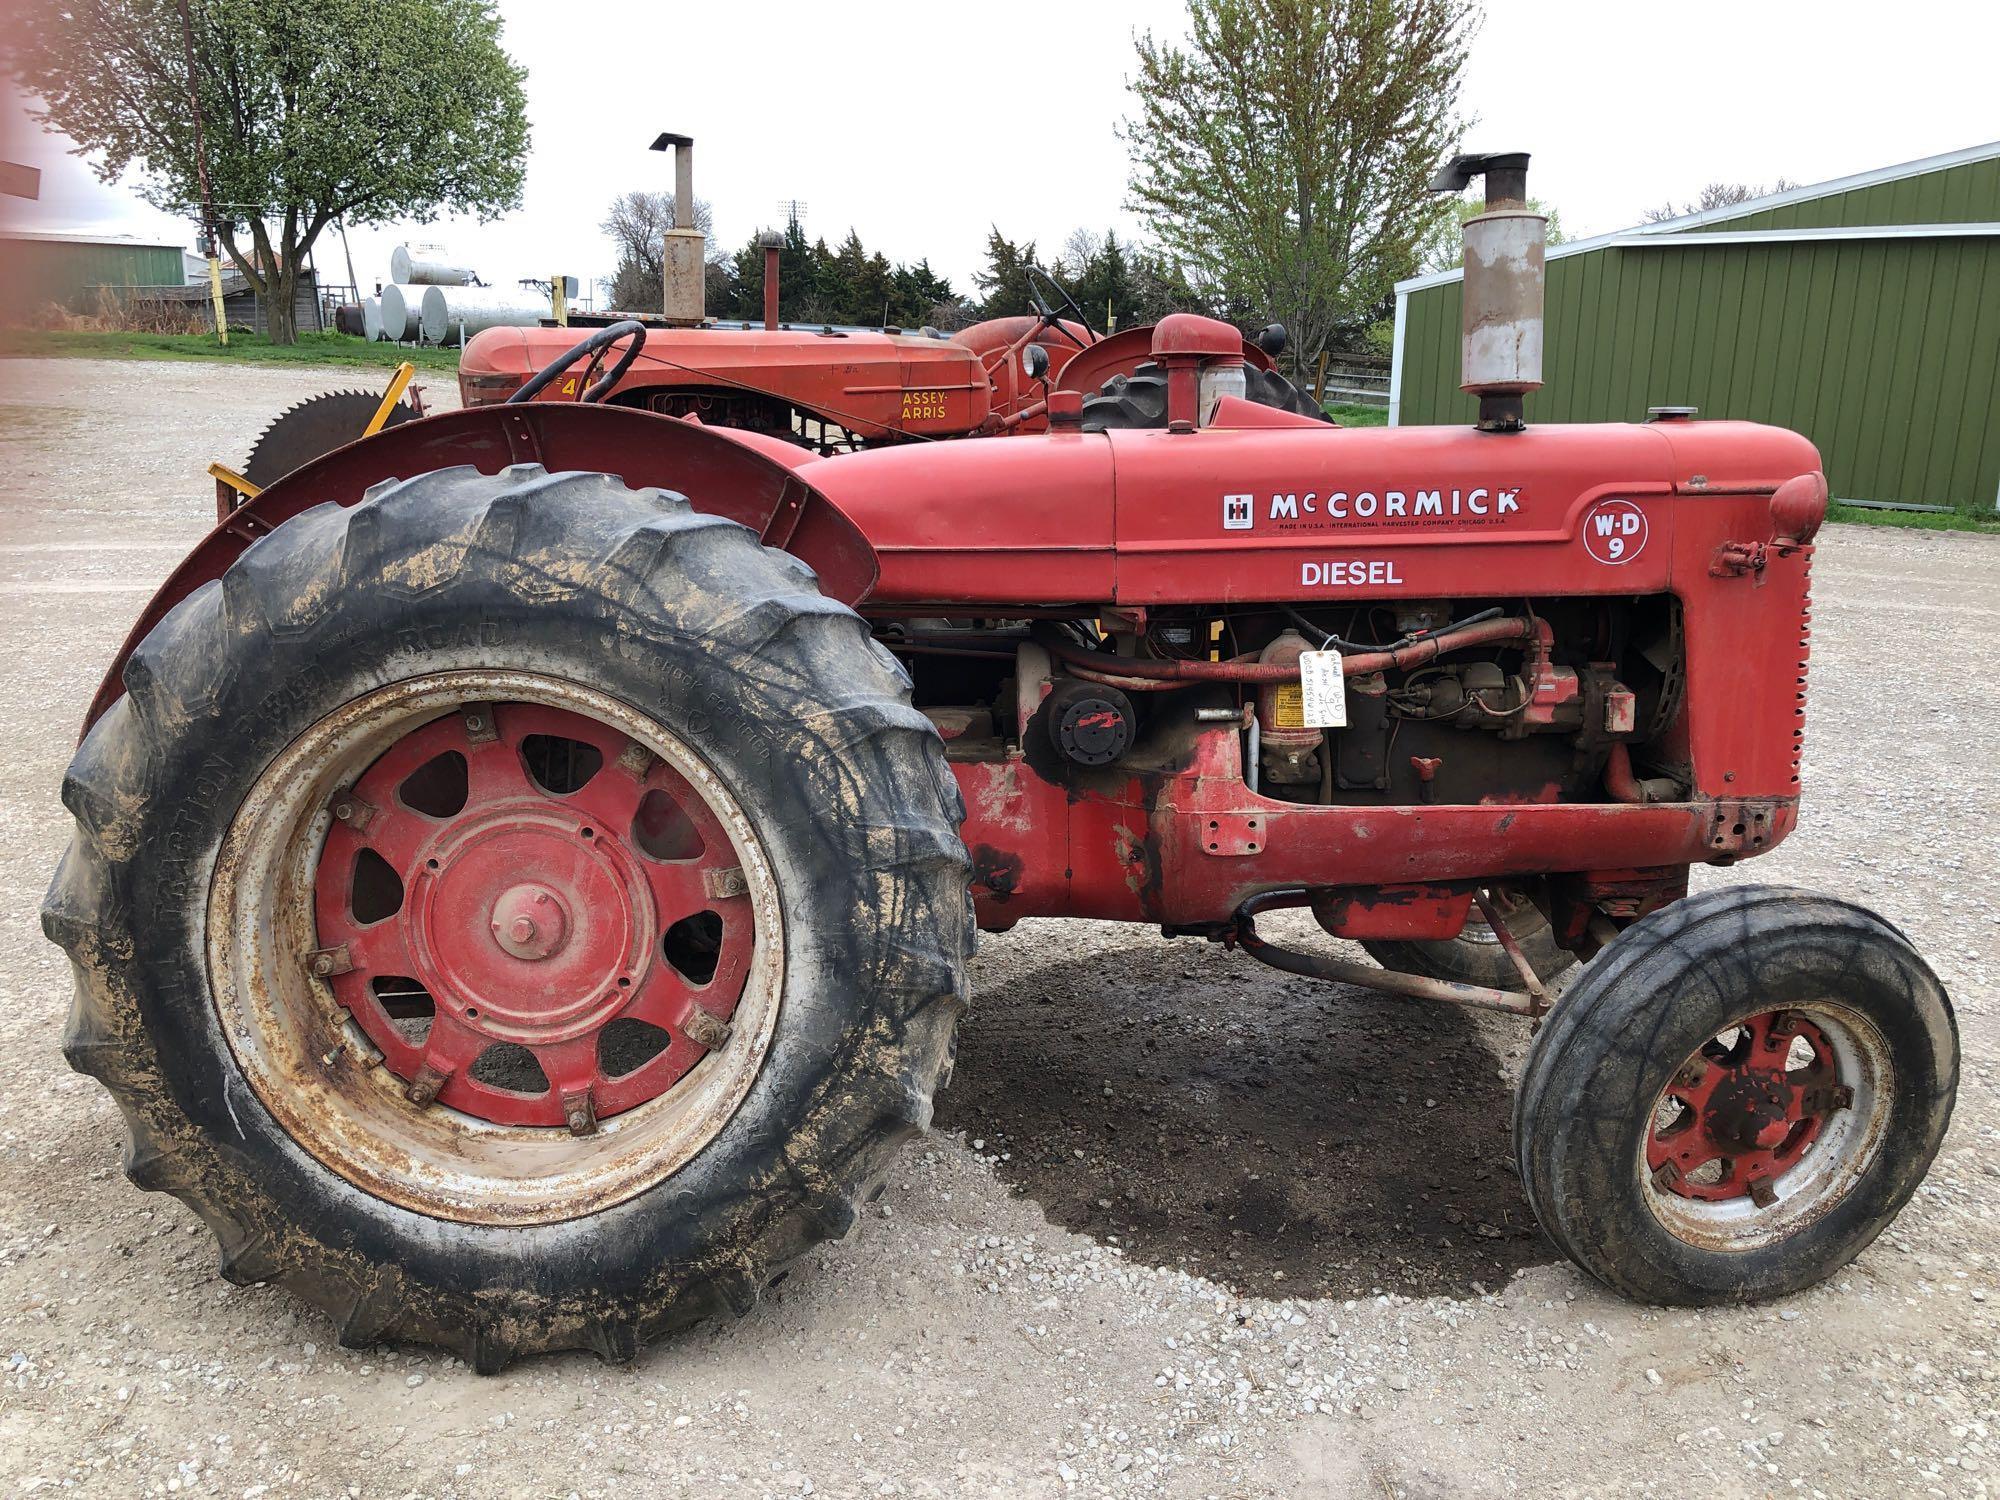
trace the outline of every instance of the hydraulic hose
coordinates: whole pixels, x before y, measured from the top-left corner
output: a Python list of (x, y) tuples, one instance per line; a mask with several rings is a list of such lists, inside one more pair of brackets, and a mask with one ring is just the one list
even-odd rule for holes
[[(1160, 685), (1199, 682), (1262, 683), (1296, 681), (1300, 671), (1295, 664), (1242, 661), (1220, 662), (1124, 657), (1046, 639), (1041, 642), (1058, 660), (1089, 675)], [(1351, 676), (1392, 668), (1407, 668), (1427, 663), (1448, 652), (1534, 638), (1537, 623), (1525, 617), (1502, 617), (1456, 626), (1401, 644), (1342, 656), (1343, 674)]]
[[(1280, 604), (1280, 609), (1298, 628), (1311, 636), (1319, 637), (1325, 647), (1356, 653), (1377, 651), (1388, 648), (1379, 643), (1374, 644), (1351, 642), (1316, 625), (1300, 610), (1288, 604)], [(1504, 610), (1497, 605), (1445, 626), (1443, 630), (1451, 630), (1503, 616)], [(1412, 633), (1397, 645), (1439, 632), (1424, 631)]]

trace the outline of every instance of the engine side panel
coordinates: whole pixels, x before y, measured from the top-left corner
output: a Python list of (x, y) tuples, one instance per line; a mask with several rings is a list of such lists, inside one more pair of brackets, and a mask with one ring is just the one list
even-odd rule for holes
[[(1235, 732), (1222, 729), (1202, 734), (1185, 776), (1136, 776), (1114, 786), (1080, 791), (1044, 780), (1018, 757), (995, 764), (954, 764), (969, 807), (963, 836), (974, 857), (973, 893), (982, 925), (1001, 929), (1024, 917), (1056, 915), (1194, 926), (1224, 921), (1251, 895), (1287, 887), (1370, 887), (1625, 868), (1658, 869), (1761, 853), (1788, 834), (1797, 816), (1795, 798), (1732, 803), (1724, 815), (1708, 800), (1638, 806), (1599, 804), (1314, 806), (1269, 799), (1247, 789)], [(1763, 820), (1735, 833), (1744, 805)]]

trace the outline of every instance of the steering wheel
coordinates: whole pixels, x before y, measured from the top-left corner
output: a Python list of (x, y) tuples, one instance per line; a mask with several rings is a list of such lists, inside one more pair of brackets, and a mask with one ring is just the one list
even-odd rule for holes
[(646, 326), (636, 319), (626, 319), (596, 331), (548, 364), (507, 398), (506, 405), (530, 401), (578, 360), (586, 355), (593, 356), (588, 374), (596, 369), (602, 352), (626, 337), (632, 340), (607, 375), (587, 387), (577, 400), (584, 403), (601, 402), (628, 370), (643, 348), (646, 338)]
[(1029, 297), (1046, 326), (1053, 328), (1080, 349), (1087, 346), (1076, 338), (1063, 324), (1056, 310), (1037, 285), (1037, 279), (1053, 292), (1064, 308), (1090, 336), (1093, 343), (1100, 338), (1087, 317), (1069, 292), (1052, 275), (1031, 263), (1022, 269)]

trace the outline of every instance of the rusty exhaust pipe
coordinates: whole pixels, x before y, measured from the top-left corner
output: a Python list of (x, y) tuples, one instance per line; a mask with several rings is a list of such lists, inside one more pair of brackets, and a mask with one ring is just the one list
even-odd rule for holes
[(1281, 971), (1338, 984), (1347, 984), (1414, 999), (1434, 1000), (1533, 1017), (1547, 1009), (1546, 1001), (1529, 994), (1394, 971), (1314, 953), (1307, 953), (1273, 944), (1256, 933), (1254, 917), (1263, 910), (1308, 904), (1312, 893), (1300, 888), (1265, 892), (1244, 902), (1226, 928), (1212, 935), (1212, 940), (1235, 946), (1251, 958)]
[(784, 236), (776, 231), (765, 231), (758, 236), (758, 244), (763, 252), (763, 308), (764, 326), (767, 331), (775, 331), (779, 328), (780, 288), (779, 284), (781, 252), (785, 242)]
[(1514, 432), (1524, 428), (1523, 397), (1542, 385), (1547, 219), (1528, 207), (1526, 185), (1529, 153), (1491, 153), (1456, 156), (1429, 184), (1433, 191), (1457, 195), (1476, 177), (1485, 178), (1485, 211), (1463, 224), (1463, 336), (1461, 389), (1479, 397), (1478, 429), (1486, 432)]

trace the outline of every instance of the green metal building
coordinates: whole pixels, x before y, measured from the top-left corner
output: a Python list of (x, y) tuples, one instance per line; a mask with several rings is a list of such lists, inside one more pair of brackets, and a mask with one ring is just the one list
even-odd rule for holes
[(178, 286), (186, 281), (181, 246), (85, 235), (8, 230), (0, 233), (0, 321), (15, 322), (52, 303), (75, 312), (92, 311), (99, 287)]
[[(1757, 420), (1796, 429), (1818, 445), (1836, 498), (1984, 510), (2000, 506), (2000, 142), (1549, 248), (1543, 388), (1526, 399), (1530, 422), (1638, 421), (1654, 406), (1697, 406), (1703, 416)], [(1459, 390), (1462, 272), (1455, 269), (1398, 283), (1390, 413), (1391, 424), (1472, 423), (1477, 402)]]

